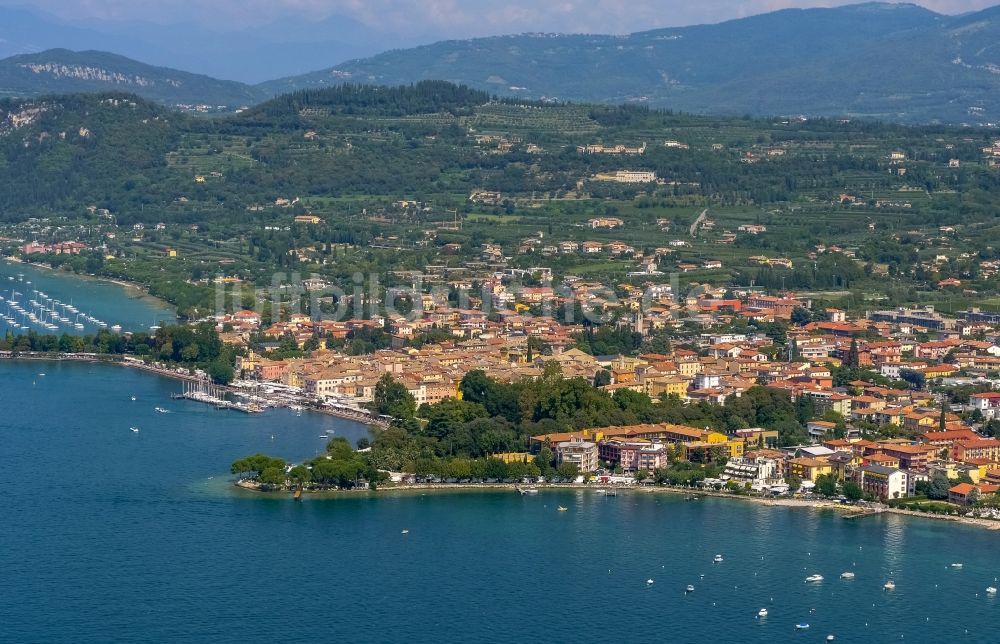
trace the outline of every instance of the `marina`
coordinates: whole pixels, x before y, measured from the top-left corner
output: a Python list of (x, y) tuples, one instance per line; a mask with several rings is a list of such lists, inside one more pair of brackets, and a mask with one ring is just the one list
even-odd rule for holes
[(114, 333), (125, 331), (147, 331), (163, 322), (175, 319), (175, 313), (160, 302), (148, 297), (131, 295), (125, 287), (115, 283), (77, 276), (59, 271), (42, 269), (32, 265), (4, 260), (0, 264), (0, 332), (5, 329), (18, 333), (33, 331), (43, 334), (67, 334), (74, 335), (97, 332), (104, 329)]
[(178, 399), (186, 399), (209, 404), (218, 409), (228, 409), (248, 413), (261, 413), (265, 408), (257, 403), (247, 402), (238, 402), (226, 399), (227, 389), (223, 387), (200, 381), (195, 382), (184, 381), (182, 392), (171, 394), (171, 398)]

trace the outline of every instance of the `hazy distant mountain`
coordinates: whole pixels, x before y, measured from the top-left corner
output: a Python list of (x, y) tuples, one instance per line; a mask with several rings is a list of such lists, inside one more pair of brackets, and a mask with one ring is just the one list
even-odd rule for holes
[(32, 96), (44, 94), (63, 94), (81, 92), (102, 92), (115, 91), (128, 92), (169, 105), (206, 103), (215, 106), (226, 106), (233, 108), (258, 102), (263, 96), (258, 89), (233, 81), (222, 81), (206, 76), (141, 63), (119, 55), (96, 51), (75, 52), (63, 49), (53, 49), (35, 54), (23, 54), (0, 60), (0, 96)]
[[(586, 102), (632, 102), (699, 113), (774, 115), (789, 114), (848, 116), (908, 122), (999, 123), (1000, 114), (1000, 7), (958, 17), (944, 16), (913, 5), (872, 3), (830, 9), (786, 10), (718, 24), (648, 31), (624, 36), (530, 34), (442, 42), (410, 49), (399, 49), (298, 76), (288, 76), (253, 86), (177, 71), (179, 67), (221, 77), (270, 77), (291, 68), (329, 64), (353, 49), (372, 51), (381, 45), (363, 25), (341, 16), (313, 23), (292, 19), (250, 30), (218, 35), (196, 26), (158, 26), (140, 23), (66, 25), (27, 11), (0, 9), (0, 54), (58, 46), (62, 48), (0, 61), (0, 96), (113, 90), (130, 91), (165, 104), (194, 103), (235, 106), (248, 104), (291, 91), (353, 82), (395, 85), (433, 79), (460, 83), (501, 95)], [(114, 49), (120, 56), (96, 51), (71, 52), (65, 48)]]
[(194, 24), (163, 25), (133, 21), (88, 21), (72, 23), (29, 9), (0, 7), (0, 58), (57, 48), (110, 51), (151, 64), (184, 69), (216, 77), (253, 83), (291, 74), (301, 73), (346, 60), (376, 54), (389, 48), (417, 44), (417, 40), (408, 40), (395, 34), (378, 32), (347, 16), (333, 16), (317, 22), (303, 18), (290, 18), (260, 27), (236, 31), (213, 30)]
[(847, 115), (899, 121), (1000, 122), (1000, 7), (960, 17), (944, 16), (913, 5), (872, 3), (831, 9), (785, 10), (719, 24), (657, 30), (621, 36), (531, 34), (443, 42), (352, 61), (325, 70), (261, 84), (270, 93), (348, 82), (394, 84), (428, 79), (448, 80), (505, 95), (580, 101), (613, 102), (631, 101), (695, 112), (771, 114)]

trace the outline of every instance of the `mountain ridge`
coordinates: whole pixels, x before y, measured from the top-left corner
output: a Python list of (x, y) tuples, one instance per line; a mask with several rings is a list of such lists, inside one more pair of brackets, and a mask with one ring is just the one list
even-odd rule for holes
[(58, 49), (0, 59), (0, 96), (24, 96), (81, 91), (128, 91), (170, 105), (201, 103), (231, 109), (255, 104), (288, 92), (345, 84), (407, 85), (424, 80), (442, 80), (510, 98), (598, 103), (634, 103), (695, 113), (829, 116), (912, 123), (994, 124), (1000, 119), (1000, 6), (957, 16), (946, 16), (912, 4), (872, 3), (831, 8), (788, 9), (712, 24), (654, 29), (620, 36), (595, 34), (525, 34), (443, 41), (408, 49), (395, 49), (311, 72), (250, 85), (146, 64), (112, 53)]
[(116, 91), (132, 92), (144, 98), (170, 105), (203, 104), (231, 109), (258, 102), (266, 97), (252, 87), (235, 81), (220, 80), (204, 75), (145, 64), (120, 55), (101, 51), (72, 51), (65, 49), (51, 49), (34, 54), (21, 54), (0, 60), (0, 96), (27, 97), (49, 94)]
[[(715, 24), (657, 29), (620, 36), (529, 34), (440, 42), (411, 49), (395, 50), (307, 74), (264, 83), (262, 88), (284, 91), (347, 82), (395, 85), (434, 77), (510, 96), (590, 102), (636, 102), (693, 112), (749, 113), (758, 115), (801, 114), (899, 120), (906, 122), (1000, 122), (1000, 51), (995, 60), (981, 53), (1000, 40), (1000, 7), (960, 16), (945, 16), (912, 4), (867, 3), (833, 8), (788, 9)], [(777, 80), (782, 89), (770, 98), (759, 89)], [(957, 62), (963, 54), (974, 59), (967, 67)], [(813, 88), (810, 92), (789, 92), (801, 85)], [(824, 84), (824, 72), (832, 75)]]

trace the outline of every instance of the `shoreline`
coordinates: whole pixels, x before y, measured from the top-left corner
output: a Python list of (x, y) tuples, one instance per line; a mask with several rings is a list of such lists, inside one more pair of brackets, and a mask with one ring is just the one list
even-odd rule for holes
[[(763, 506), (834, 511), (839, 513), (843, 518), (864, 518), (885, 514), (952, 522), (993, 531), (1000, 530), (1000, 520), (994, 520), (962, 516), (933, 514), (888, 507), (876, 509), (844, 505), (832, 500), (816, 500), (789, 498), (771, 498), (737, 495), (727, 493), (665, 486), (607, 486), (569, 483), (565, 484), (544, 484), (532, 486), (541, 494), (547, 491), (588, 491), (598, 494), (600, 490), (613, 490), (617, 493), (663, 494), (718, 498), (727, 500), (748, 502)], [(519, 484), (492, 483), (438, 484), (409, 484), (380, 487), (374, 491), (367, 488), (346, 490), (304, 490), (303, 497), (325, 500), (363, 495), (369, 497), (424, 494), (451, 494), (483, 492), (504, 493), (515, 492)], [(265, 491), (246, 481), (233, 481), (231, 486), (254, 497), (276, 499), (291, 495), (292, 489)]]
[(146, 286), (141, 283), (120, 278), (108, 277), (64, 271), (47, 264), (29, 261), (11, 256), (3, 258), (7, 261), (45, 271), (56, 275), (88, 281), (109, 283), (122, 287), (126, 292), (126, 296), (130, 299), (143, 299), (156, 304), (160, 307), (166, 309), (176, 318), (178, 308), (164, 299), (150, 294)]
[[(722, 492), (666, 486), (605, 486), (598, 484), (567, 483), (531, 485), (540, 492), (566, 490), (631, 492), (653, 494), (681, 494), (698, 497), (710, 497), (749, 502), (772, 507), (806, 508), (838, 511), (845, 517), (864, 515), (872, 509), (841, 505), (835, 501), (741, 495)], [(342, 496), (356, 496), (360, 493), (372, 496), (392, 494), (482, 492), (513, 492), (520, 484), (492, 483), (477, 483), (459, 484), (438, 483), (434, 484), (407, 484), (381, 487), (375, 490), (306, 490), (305, 495), (317, 498), (336, 498)], [(130, 361), (97, 355), (20, 353), (11, 355), (0, 353), (0, 360), (88, 362), (135, 368), (140, 371), (183, 381), (199, 382), (197, 377), (170, 370), (153, 367), (137, 361)], [(885, 514), (952, 522), (993, 530), (1000, 530), (1000, 521), (960, 515), (949, 515), (926, 513), (899, 508), (882, 507), (872, 511), (871, 515)], [(243, 481), (234, 481), (233, 486), (242, 491), (269, 497), (288, 495), (291, 490), (262, 491), (256, 486)], [(308, 411), (329, 415), (360, 424), (373, 424), (333, 410), (308, 408)], [(233, 388), (224, 387), (228, 392)]]

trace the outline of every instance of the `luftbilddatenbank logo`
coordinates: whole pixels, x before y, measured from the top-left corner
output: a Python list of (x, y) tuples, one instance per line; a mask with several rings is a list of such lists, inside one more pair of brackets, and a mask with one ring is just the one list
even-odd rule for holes
[[(526, 317), (549, 317), (568, 324), (582, 323), (605, 324), (613, 322), (621, 315), (623, 293), (608, 285), (575, 279), (555, 283), (549, 272), (534, 274), (509, 269), (473, 280), (445, 282), (414, 272), (387, 275), (355, 273), (345, 286), (316, 275), (305, 276), (296, 272), (274, 272), (266, 286), (253, 285), (219, 276), (214, 280), (216, 314), (220, 316), (240, 310), (254, 310), (264, 319), (279, 320), (294, 315), (306, 315), (314, 321), (337, 321), (369, 319), (376, 316), (415, 321), (426, 312), (450, 309), (479, 311), (487, 315), (515, 312)], [(629, 316), (644, 315), (654, 306), (661, 307), (665, 303), (682, 303), (692, 297), (698, 298), (709, 291), (709, 286), (693, 284), (682, 295), (678, 273), (669, 273), (667, 282), (645, 285), (637, 298), (635, 292), (630, 294)]]

